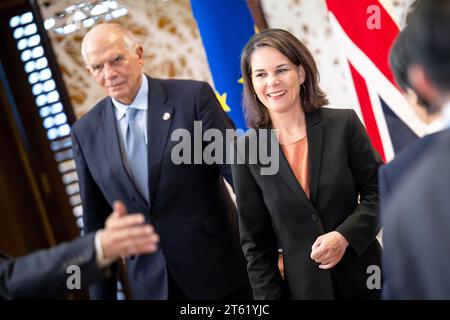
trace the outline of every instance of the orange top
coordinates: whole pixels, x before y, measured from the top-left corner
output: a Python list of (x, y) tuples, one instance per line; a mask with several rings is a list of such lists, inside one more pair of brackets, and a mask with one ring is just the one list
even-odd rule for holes
[(281, 145), (282, 150), (290, 166), (298, 181), (308, 198), (310, 197), (309, 176), (308, 146), (307, 137), (305, 137), (295, 142)]

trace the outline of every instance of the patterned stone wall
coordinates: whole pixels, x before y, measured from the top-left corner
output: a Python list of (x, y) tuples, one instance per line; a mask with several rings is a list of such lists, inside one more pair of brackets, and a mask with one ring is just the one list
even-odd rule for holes
[[(114, 20), (134, 32), (143, 45), (145, 54), (145, 72), (154, 77), (169, 78), (189, 78), (208, 81), (213, 86), (209, 67), (196, 24), (193, 18), (189, 0), (117, 0), (128, 7), (128, 15)], [(354, 104), (356, 98), (349, 89), (351, 85), (349, 76), (343, 66), (343, 61), (333, 37), (332, 30), (329, 24), (324, 0), (261, 0), (269, 25), (289, 30), (303, 40), (315, 57), (320, 71), (322, 87), (328, 95), (331, 105), (335, 107), (348, 107)], [(82, 29), (65, 36), (58, 35), (53, 32), (49, 32), (53, 47), (60, 65), (75, 113), (78, 117), (84, 114), (104, 95), (102, 90), (93, 80), (84, 68), (80, 52), (81, 41), (87, 30)], [(50, 18), (57, 12), (76, 2), (72, 0), (38, 0), (44, 18)], [(406, 12), (412, 0), (380, 0), (393, 8), (392, 14), (402, 27)], [(225, 0), (204, 0), (208, 1), (227, 1)]]
[[(153, 77), (168, 78), (189, 78), (207, 81), (212, 85), (211, 75), (199, 32), (192, 14), (189, 0), (118, 0), (118, 3), (126, 5), (128, 9), (128, 14), (112, 21), (123, 25), (137, 36), (144, 48), (145, 72)], [(65, 81), (76, 116), (79, 117), (86, 113), (94, 104), (104, 96), (103, 91), (90, 76), (84, 66), (80, 51), (82, 38), (88, 30), (82, 29), (67, 35), (61, 36), (50, 30), (49, 35)], [(77, 2), (72, 0), (38, 0), (44, 19), (53, 17), (55, 13)]]

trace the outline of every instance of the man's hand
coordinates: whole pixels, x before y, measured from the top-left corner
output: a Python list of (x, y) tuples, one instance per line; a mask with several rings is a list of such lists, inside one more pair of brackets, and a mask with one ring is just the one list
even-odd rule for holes
[(312, 246), (311, 259), (315, 260), (319, 264), (319, 268), (324, 269), (330, 269), (334, 267), (341, 259), (344, 254), (347, 247), (349, 243), (338, 231), (333, 231), (318, 237)]
[(144, 216), (141, 214), (127, 214), (127, 210), (124, 204), (119, 201), (115, 201), (113, 205), (114, 212), (106, 219), (105, 228), (101, 235), (101, 243), (103, 251), (103, 255), (105, 259), (115, 259), (124, 256), (152, 253), (158, 250), (157, 245), (159, 241), (159, 237), (155, 232), (152, 226), (144, 223)]

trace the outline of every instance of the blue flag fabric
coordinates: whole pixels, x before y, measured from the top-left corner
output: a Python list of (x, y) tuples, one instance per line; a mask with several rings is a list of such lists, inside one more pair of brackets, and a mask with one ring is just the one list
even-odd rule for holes
[(241, 51), (249, 39), (254, 33), (254, 23), (245, 0), (191, 0), (192, 10), (200, 32), (212, 75), (217, 94), (222, 106), (234, 122), (237, 128), (246, 129), (241, 103), (243, 86), (241, 82), (240, 61)]

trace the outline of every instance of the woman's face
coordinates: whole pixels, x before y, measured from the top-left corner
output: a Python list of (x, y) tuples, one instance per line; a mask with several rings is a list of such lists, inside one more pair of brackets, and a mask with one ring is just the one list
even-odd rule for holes
[(279, 51), (271, 47), (262, 47), (255, 50), (251, 57), (251, 78), (255, 93), (259, 99), (268, 109), (269, 115), (275, 113), (284, 113), (294, 108), (301, 108), (300, 101), (300, 87), (303, 83), (305, 79), (305, 72), (303, 67), (294, 65), (290, 60)]

